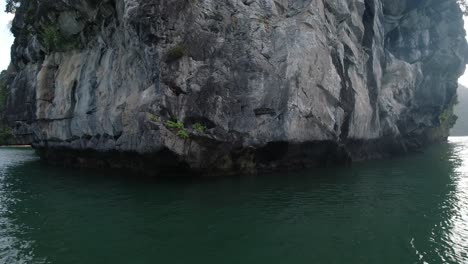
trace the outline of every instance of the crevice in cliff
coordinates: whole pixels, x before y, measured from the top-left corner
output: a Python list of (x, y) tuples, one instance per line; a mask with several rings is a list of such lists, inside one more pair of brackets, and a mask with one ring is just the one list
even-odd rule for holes
[(339, 99), (334, 96), (336, 95), (334, 95), (322, 85), (321, 84), (317, 84), (317, 86), (325, 95), (328, 101), (328, 102), (332, 103), (333, 106), (339, 106), (340, 104)]
[(352, 62), (346, 56), (351, 56), (352, 52), (349, 47), (345, 46), (344, 48), (345, 52), (343, 62), (341, 62), (339, 54), (336, 50), (332, 51), (332, 62), (337, 70), (340, 77), (341, 86), (340, 95), (340, 106), (344, 111), (344, 119), (343, 123), (341, 127), (340, 140), (341, 142), (345, 142), (348, 137), (351, 124), (352, 115), (354, 111), (355, 103), (355, 91), (353, 90), (351, 80), (348, 74), (349, 68)]
[(362, 44), (363, 47), (368, 56), (368, 59), (366, 63), (366, 74), (367, 88), (370, 104), (373, 110), (372, 115), (372, 123), (375, 124), (378, 120), (378, 106), (379, 86), (378, 82), (376, 78), (376, 74), (374, 69), (376, 60), (379, 61), (375, 56), (374, 52), (376, 52), (375, 47), (374, 48), (375, 42), (376, 30), (374, 26), (376, 22), (376, 5), (375, 0), (365, 0), (365, 9), (363, 17), (363, 22), (365, 29)]
[(374, 0), (365, 0), (365, 11), (363, 17), (363, 24), (365, 28), (362, 44), (363, 47), (369, 57), (366, 63), (367, 80), (369, 96), (371, 104), (374, 107), (377, 101), (378, 95), (378, 86), (377, 81), (375, 77), (374, 70), (374, 41), (375, 33), (374, 29), (375, 19), (375, 4)]
[(74, 116), (66, 116), (68, 117), (58, 118), (40, 118), (35, 120), (35, 122), (55, 122), (60, 121), (69, 120), (73, 119)]
[(74, 80), (72, 86), (70, 97), (70, 101), (71, 101), (70, 107), (68, 111), (67, 116), (73, 116), (77, 101), (76, 94), (78, 83), (76, 80)]

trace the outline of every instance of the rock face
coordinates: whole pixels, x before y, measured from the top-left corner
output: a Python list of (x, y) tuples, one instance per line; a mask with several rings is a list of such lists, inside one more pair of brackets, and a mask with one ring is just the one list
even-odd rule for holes
[(13, 47), (6, 118), (19, 134), (30, 138), (44, 160), (82, 166), (123, 167), (153, 172), (170, 167), (184, 168), (211, 173), (230, 173), (332, 164), (386, 156), (408, 151), (446, 138), (449, 130), (441, 117), (451, 105), (457, 88), (457, 79), (464, 71), (468, 56), (461, 11), (455, 0), (156, 0), (23, 0), (11, 28), (17, 38)]

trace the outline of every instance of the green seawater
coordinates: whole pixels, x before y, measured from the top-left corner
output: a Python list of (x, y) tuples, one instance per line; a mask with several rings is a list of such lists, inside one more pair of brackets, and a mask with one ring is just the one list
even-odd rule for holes
[(414, 154), (395, 159), (360, 163), (348, 168), (324, 169), (266, 175), (197, 180), (149, 180), (130, 175), (117, 175), (106, 172), (94, 172), (43, 166), (30, 149), (0, 148), (0, 263), (107, 264), (147, 264), (151, 263), (192, 264), (250, 263), (257, 264), (343, 263), (347, 264), (380, 263), (468, 263), (468, 138), (451, 138), (449, 143), (432, 147), (419, 154)]

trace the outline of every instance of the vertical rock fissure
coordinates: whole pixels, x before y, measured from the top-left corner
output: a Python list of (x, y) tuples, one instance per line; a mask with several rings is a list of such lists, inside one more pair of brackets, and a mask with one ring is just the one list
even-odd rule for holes
[(363, 17), (363, 22), (365, 29), (362, 43), (364, 50), (368, 56), (368, 59), (366, 63), (366, 71), (367, 89), (370, 102), (370, 106), (372, 107), (372, 123), (375, 124), (378, 122), (378, 106), (379, 86), (376, 78), (376, 74), (374, 68), (376, 58), (374, 53), (375, 51), (374, 44), (376, 32), (375, 34), (375, 28), (374, 28), (376, 16), (376, 5), (375, 0), (365, 0), (365, 9)]
[(374, 29), (375, 17), (375, 5), (374, 0), (365, 0), (365, 9), (363, 17), (363, 22), (365, 29), (362, 44), (365, 51), (369, 57), (366, 63), (366, 68), (368, 88), (369, 96), (371, 104), (374, 107), (378, 97), (378, 87), (374, 72), (374, 41), (375, 33)]
[(344, 111), (344, 120), (341, 129), (340, 140), (343, 144), (348, 138), (350, 130), (353, 112), (354, 112), (355, 102), (355, 92), (352, 86), (351, 80), (348, 74), (349, 69), (352, 62), (348, 58), (348, 56), (351, 56), (352, 52), (346, 45), (345, 48), (345, 53), (343, 62), (343, 66), (338, 57), (335, 56), (334, 62), (337, 67), (339, 75), (341, 80), (342, 88), (340, 92), (340, 98), (341, 106)]

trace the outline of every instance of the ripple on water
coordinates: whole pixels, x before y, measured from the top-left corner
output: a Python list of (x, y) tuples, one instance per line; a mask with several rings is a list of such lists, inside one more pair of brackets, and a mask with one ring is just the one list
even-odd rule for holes
[(32, 241), (21, 239), (21, 226), (14, 222), (12, 216), (13, 212), (9, 209), (20, 200), (14, 195), (19, 191), (11, 188), (12, 184), (6, 180), (9, 168), (23, 164), (31, 161), (38, 160), (31, 149), (17, 148), (0, 148), (0, 263), (16, 263), (20, 264), (39, 263), (47, 263), (34, 257), (32, 251), (34, 242)]
[(392, 160), (367, 162), (348, 168), (317, 170), (250, 177), (229, 178), (203, 182), (144, 182), (84, 171), (38, 166), (32, 151), (0, 148), (0, 263), (26, 263), (79, 264), (110, 263), (117, 264), (136, 263), (205, 263), (269, 263), (377, 263), (381, 264), (408, 263), (449, 264), (468, 263), (468, 138), (451, 138), (449, 144), (429, 148), (425, 153)]
[(468, 263), (468, 137), (454, 137), (449, 139), (449, 142), (454, 146), (452, 154), (450, 158), (451, 161), (455, 161), (456, 166), (452, 175), (455, 187), (455, 191), (452, 193), (450, 201), (453, 205), (455, 209), (448, 222), (449, 231), (447, 233), (447, 240), (452, 248), (453, 252), (453, 259), (460, 263)]

